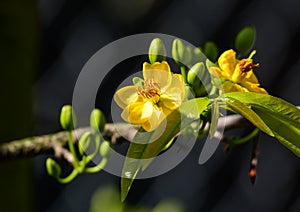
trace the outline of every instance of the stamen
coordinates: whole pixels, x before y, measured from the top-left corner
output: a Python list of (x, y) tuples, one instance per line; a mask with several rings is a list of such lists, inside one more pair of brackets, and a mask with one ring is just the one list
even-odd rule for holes
[(148, 79), (145, 83), (145, 87), (148, 89), (155, 89), (160, 90), (160, 88), (159, 84), (152, 79)]
[(140, 95), (145, 98), (149, 99), (155, 103), (157, 103), (159, 100), (160, 94), (158, 90), (154, 89), (145, 89), (138, 91), (138, 95)]
[(243, 72), (248, 72), (252, 70), (254, 68), (260, 67), (259, 66), (259, 65), (257, 62), (255, 65), (251, 59), (242, 59), (239, 63), (240, 70)]
[(248, 59), (250, 59), (256, 54), (256, 50), (253, 50), (249, 56)]

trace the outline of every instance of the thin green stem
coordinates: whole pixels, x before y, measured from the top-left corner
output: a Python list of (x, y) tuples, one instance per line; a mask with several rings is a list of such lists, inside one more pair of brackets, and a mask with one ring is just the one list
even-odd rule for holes
[(217, 87), (213, 85), (209, 94), (210, 97), (215, 95), (215, 93), (216, 95), (218, 90)]
[(73, 169), (73, 170), (70, 175), (64, 178), (56, 178), (58, 182), (63, 183), (61, 184), (65, 184), (71, 182), (78, 174), (78, 173), (77, 169)]
[(228, 141), (229, 145), (239, 145), (247, 142), (252, 139), (256, 137), (260, 131), (258, 128), (255, 128), (253, 131), (246, 136), (238, 139), (229, 139)]
[(184, 80), (184, 82), (187, 82), (187, 75), (186, 71), (185, 66), (181, 65), (180, 68), (182, 76)]
[(72, 136), (72, 132), (70, 131), (67, 132), (68, 140), (68, 144), (70, 151), (73, 156), (74, 160), (74, 164), (75, 170), (79, 165), (79, 163), (75, 149)]
[(107, 161), (107, 158), (102, 158), (101, 162), (96, 166), (92, 167), (87, 167), (85, 170), (86, 173), (96, 173), (100, 171), (104, 168), (107, 163), (108, 159)]

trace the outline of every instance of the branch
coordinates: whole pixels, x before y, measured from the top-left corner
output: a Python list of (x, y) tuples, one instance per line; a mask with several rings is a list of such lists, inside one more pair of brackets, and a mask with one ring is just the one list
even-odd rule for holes
[[(31, 137), (19, 140), (16, 140), (5, 143), (0, 144), (0, 161), (3, 161), (11, 159), (24, 158), (28, 158), (36, 156), (42, 154), (54, 154), (58, 158), (62, 158), (66, 160), (72, 164), (73, 160), (72, 154), (66, 149), (68, 140), (66, 131), (58, 132), (57, 133), (39, 136)], [(111, 141), (112, 143), (116, 143), (121, 141), (130, 140), (134, 137), (136, 131), (131, 125), (123, 123), (115, 123), (117, 124), (107, 123), (105, 127), (103, 134), (104, 138)], [(218, 123), (219, 129), (225, 126), (224, 130), (228, 130), (245, 127), (251, 123), (245, 119), (241, 116), (236, 114), (220, 118)], [(86, 132), (90, 130), (89, 126), (84, 128), (78, 128), (73, 130), (72, 134), (74, 143), (77, 144), (80, 137)]]

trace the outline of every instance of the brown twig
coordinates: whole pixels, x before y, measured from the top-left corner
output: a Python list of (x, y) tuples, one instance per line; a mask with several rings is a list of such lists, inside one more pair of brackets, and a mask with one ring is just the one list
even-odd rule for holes
[[(0, 161), (4, 161), (9, 159), (24, 158), (28, 158), (47, 153), (54, 154), (58, 158), (62, 158), (71, 163), (73, 162), (73, 158), (71, 154), (66, 147), (68, 142), (67, 133), (64, 131), (57, 133), (39, 136), (31, 137), (19, 140), (12, 141), (0, 144)], [(111, 141), (113, 143), (120, 142), (118, 141), (132, 140), (137, 130), (130, 125), (123, 123), (118, 123), (114, 124), (108, 123), (105, 127), (103, 134), (104, 138)], [(225, 126), (224, 130), (229, 130), (243, 127), (249, 125), (249, 122), (242, 117), (238, 115), (230, 115), (225, 117), (221, 117), (218, 124), (220, 128), (223, 126)], [(80, 137), (86, 132), (90, 130), (89, 126), (84, 128), (78, 128), (73, 130), (72, 134), (74, 143), (77, 144)]]

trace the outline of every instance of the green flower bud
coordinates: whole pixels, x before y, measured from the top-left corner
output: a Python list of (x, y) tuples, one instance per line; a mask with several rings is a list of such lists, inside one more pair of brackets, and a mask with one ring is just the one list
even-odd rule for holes
[(254, 27), (252, 26), (246, 26), (238, 33), (235, 39), (235, 48), (238, 54), (238, 55), (242, 55), (250, 51), (253, 46), (255, 42), (256, 32)]
[(93, 129), (98, 130), (102, 133), (104, 131), (105, 123), (106, 125), (106, 120), (105, 116), (101, 110), (99, 109), (94, 109), (91, 114), (90, 117), (90, 125)]
[(90, 132), (85, 132), (81, 137), (79, 141), (79, 151), (81, 155), (84, 155), (88, 149), (91, 143), (92, 137), (92, 133)]
[(188, 66), (191, 62), (193, 57), (193, 52), (192, 47), (188, 46), (186, 48), (184, 59), (184, 64)]
[(166, 49), (161, 39), (160, 38), (156, 38), (154, 39), (153, 39), (150, 45), (148, 53), (150, 63), (152, 64), (156, 62), (161, 62), (165, 60), (166, 60)]
[(173, 41), (172, 48), (172, 56), (176, 63), (180, 64), (184, 63), (184, 59), (185, 53), (186, 50), (184, 45), (182, 41), (180, 39), (176, 39)]
[(59, 177), (61, 173), (61, 168), (57, 163), (56, 161), (51, 158), (48, 158), (46, 161), (46, 168), (49, 175), (55, 178), (59, 178)]
[(206, 42), (204, 48), (204, 50), (203, 51), (207, 58), (212, 61), (216, 61), (218, 57), (218, 49), (215, 43), (213, 42)]
[(193, 58), (195, 62), (201, 61), (205, 61), (206, 59), (206, 57), (203, 53), (201, 49), (202, 48), (197, 47), (195, 49), (194, 47), (193, 54)]
[(74, 129), (75, 125), (75, 115), (73, 114), (73, 110), (71, 105), (64, 105), (61, 110), (60, 119), (60, 123), (63, 129), (66, 130), (70, 131)]
[(192, 66), (192, 67), (189, 71), (187, 77), (187, 82), (191, 85), (193, 85), (195, 81), (196, 78), (200, 79), (198, 80), (202, 79), (202, 78), (204, 74), (205, 68), (203, 62), (199, 62)]
[(111, 151), (110, 142), (108, 141), (103, 141), (100, 146), (100, 154), (102, 157), (106, 157), (110, 155)]
[(194, 54), (195, 56), (203, 54), (201, 50), (201, 48), (197, 47), (195, 48), (194, 49)]

